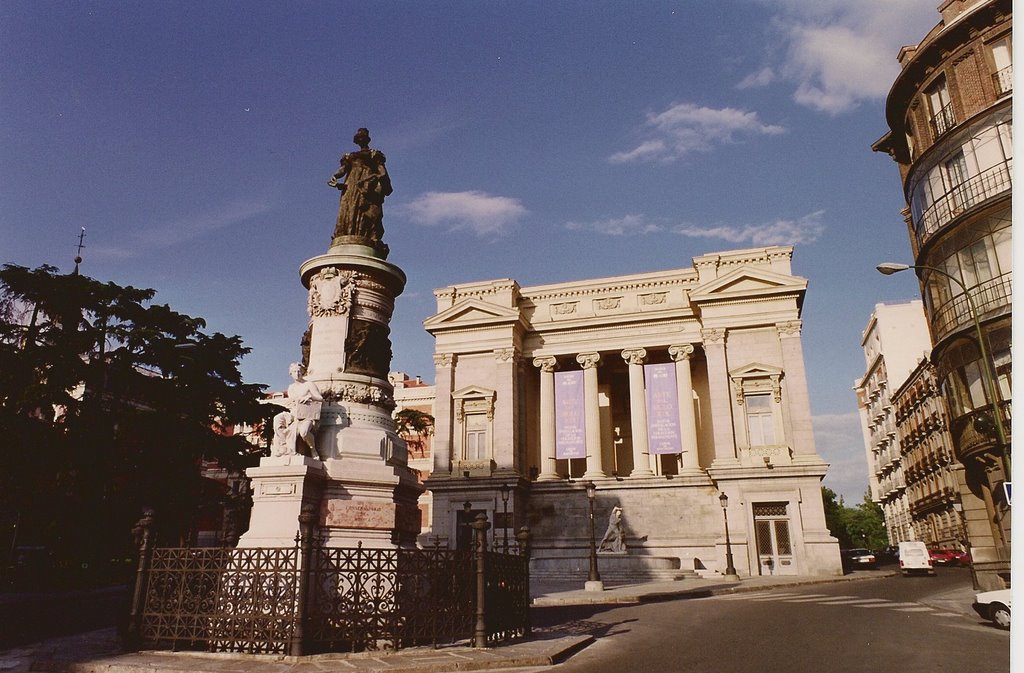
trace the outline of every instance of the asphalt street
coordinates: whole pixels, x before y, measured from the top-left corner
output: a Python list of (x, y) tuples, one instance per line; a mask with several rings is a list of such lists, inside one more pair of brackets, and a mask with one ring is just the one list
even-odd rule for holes
[(597, 635), (597, 642), (554, 669), (562, 673), (576, 672), (683, 671), (690, 673), (842, 672), (888, 671), (934, 673), (941, 671), (1009, 671), (1009, 634), (982, 621), (961, 606), (945, 606), (932, 599), (971, 582), (965, 568), (940, 568), (936, 577), (883, 577), (854, 582), (783, 588), (660, 603), (619, 606), (550, 607), (535, 611), (535, 624), (538, 629), (553, 628)]

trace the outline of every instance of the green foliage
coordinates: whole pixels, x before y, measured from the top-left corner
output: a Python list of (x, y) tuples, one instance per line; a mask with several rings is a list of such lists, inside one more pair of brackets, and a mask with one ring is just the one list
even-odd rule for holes
[(823, 487), (822, 492), (826, 521), (829, 531), (839, 542), (840, 548), (866, 548), (875, 550), (883, 548), (889, 544), (884, 523), (884, 516), (880, 507), (870, 499), (870, 494), (866, 493), (862, 502), (857, 507), (847, 507), (830, 488)]
[(18, 544), (38, 544), (69, 553), (104, 556), (118, 546), (143, 505), (156, 508), (165, 526), (163, 543), (177, 542), (176, 537), (187, 530), (204, 488), (197, 472), (201, 459), (215, 459), (227, 468), (253, 464), (253, 448), (241, 437), (226, 434), (226, 425), (237, 423), (258, 424), (274, 411), (258, 402), (264, 386), (244, 383), (237, 367), (248, 350), (239, 337), (204, 333), (205, 321), (151, 302), (155, 291), (101, 282), (78, 274), (62, 275), (49, 265), (33, 269), (7, 264), (0, 269), (0, 437), (0, 511), (19, 520)]
[(430, 414), (414, 409), (407, 409), (399, 410), (395, 415), (396, 430), (399, 435), (410, 435), (427, 436), (433, 434), (434, 422), (434, 418)]

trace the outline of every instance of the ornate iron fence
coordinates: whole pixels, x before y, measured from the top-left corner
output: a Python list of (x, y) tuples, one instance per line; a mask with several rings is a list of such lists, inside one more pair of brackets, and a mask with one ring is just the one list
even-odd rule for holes
[(312, 536), (312, 515), (302, 522), (305, 535), (296, 535), (296, 546), (289, 548), (150, 548), (152, 515), (146, 515), (135, 532), (139, 535), (139, 562), (129, 624), (129, 646), (151, 649), (184, 649), (301, 655), (314, 652), (376, 650), (451, 643), (470, 638), (476, 648), (529, 634), (528, 530), (518, 532), (519, 548), (510, 554), (487, 550), (485, 532), (489, 524), (479, 518), (475, 550), (425, 549), (381, 549), (328, 547)]

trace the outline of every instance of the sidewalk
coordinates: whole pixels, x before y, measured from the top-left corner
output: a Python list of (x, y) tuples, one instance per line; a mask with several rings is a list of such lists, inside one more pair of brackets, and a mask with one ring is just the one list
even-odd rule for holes
[[(563, 661), (594, 641), (594, 636), (559, 632), (557, 628), (534, 634), (528, 641), (479, 650), (462, 645), (437, 648), (412, 648), (400, 651), (350, 654), (336, 653), (297, 658), (277, 655), (244, 655), (224, 653), (156, 652), (121, 653), (114, 628), (59, 638), (0, 652), (0, 673), (236, 673), (324, 673), (343, 672), (429, 673), (545, 666)], [(706, 597), (714, 595), (817, 584), (854, 581), (891, 575), (894, 571), (857, 571), (842, 577), (813, 578), (801, 577), (767, 577), (745, 578), (739, 582), (725, 582), (720, 579), (688, 578), (680, 581), (611, 586), (602, 592), (587, 592), (578, 588), (579, 582), (536, 583), (531, 589), (535, 606), (637, 603)], [(963, 604), (962, 589), (937, 597), (944, 607)]]

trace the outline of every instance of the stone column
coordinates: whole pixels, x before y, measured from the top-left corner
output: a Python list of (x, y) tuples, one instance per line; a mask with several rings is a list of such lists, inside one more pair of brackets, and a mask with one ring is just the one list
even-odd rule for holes
[(693, 390), (690, 361), (695, 350), (693, 345), (687, 344), (670, 346), (668, 350), (669, 354), (675, 363), (675, 368), (679, 406), (680, 432), (683, 445), (682, 460), (682, 472), (700, 472), (697, 438), (696, 421), (693, 400)]
[(448, 353), (439, 353), (434, 355), (435, 370), (434, 435), (432, 444), (433, 452), (433, 469), (431, 477), (436, 478), (451, 475), (452, 458), (451, 453), (453, 444), (452, 439), (452, 396), (453, 388), (455, 355)]
[(587, 457), (586, 462), (586, 470), (583, 476), (588, 479), (607, 477), (603, 469), (602, 460), (600, 424), (600, 416), (598, 392), (598, 377), (597, 366), (600, 360), (600, 354), (596, 352), (578, 354), (576, 360), (582, 367), (584, 371), (584, 381), (586, 440)]
[(557, 472), (556, 453), (555, 400), (554, 371), (558, 368), (556, 357), (536, 357), (532, 363), (540, 369), (540, 473), (537, 481), (558, 480), (559, 476)]
[(632, 438), (632, 452), (634, 467), (630, 477), (654, 476), (651, 466), (652, 457), (649, 450), (643, 364), (646, 359), (646, 350), (642, 348), (624, 349), (621, 354), (628, 366), (630, 401), (630, 414)]
[(496, 387), (495, 414), (493, 426), (494, 456), (497, 473), (514, 473), (516, 466), (516, 452), (519, 431), (516, 420), (517, 394), (517, 366), (520, 355), (515, 348), (504, 348), (495, 350)]
[(711, 414), (715, 453), (715, 463), (738, 464), (733, 429), (732, 402), (729, 387), (728, 365), (726, 354), (726, 330), (722, 328), (701, 329), (702, 338), (706, 357), (710, 398), (709, 402)]
[(792, 444), (795, 461), (820, 461), (815, 448), (812, 423), (800, 333), (802, 324), (800, 320), (777, 323), (783, 362), (786, 401), (792, 430)]

